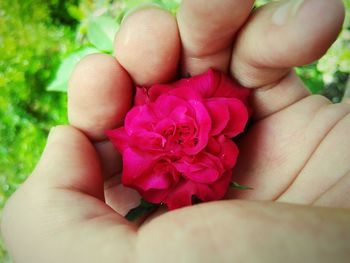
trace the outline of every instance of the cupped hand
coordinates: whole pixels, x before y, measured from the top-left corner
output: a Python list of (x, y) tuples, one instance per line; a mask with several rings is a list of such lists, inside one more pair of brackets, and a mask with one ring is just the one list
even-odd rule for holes
[[(2, 231), (8, 248), (16, 262), (233, 262), (270, 262), (275, 261), (316, 262), (345, 261), (349, 257), (350, 223), (350, 142), (347, 138), (350, 130), (350, 106), (343, 104), (333, 105), (323, 97), (310, 95), (292, 68), (310, 63), (323, 55), (335, 40), (341, 28), (344, 14), (341, 0), (295, 0), (274, 2), (252, 12), (253, 1), (223, 0), (187, 0), (182, 3), (176, 19), (167, 12), (155, 7), (144, 7), (133, 12), (124, 19), (115, 41), (115, 56), (97, 54), (89, 56), (79, 63), (72, 76), (69, 86), (68, 107), (71, 126), (56, 127), (50, 133), (45, 151), (34, 172), (9, 201), (3, 214)], [(228, 200), (198, 205), (166, 213), (159, 213), (138, 224), (129, 223), (123, 217), (128, 210), (136, 205), (140, 198), (137, 193), (119, 185), (120, 158), (111, 144), (105, 141), (104, 131), (120, 125), (132, 102), (134, 84), (143, 85), (171, 81), (181, 76), (201, 74), (210, 67), (227, 72), (243, 85), (253, 90), (251, 101), (254, 112), (254, 121), (246, 134), (238, 142), (241, 152), (234, 173), (234, 181), (255, 188), (250, 191), (229, 191)]]

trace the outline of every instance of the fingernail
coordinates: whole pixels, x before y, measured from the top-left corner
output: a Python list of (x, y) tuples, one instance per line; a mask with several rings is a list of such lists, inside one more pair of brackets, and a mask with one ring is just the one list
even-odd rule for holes
[(272, 19), (273, 23), (279, 26), (281, 26), (285, 25), (288, 19), (289, 18), (295, 16), (298, 12), (300, 8), (304, 1), (305, 0), (290, 0), (280, 6), (274, 13), (272, 17)]

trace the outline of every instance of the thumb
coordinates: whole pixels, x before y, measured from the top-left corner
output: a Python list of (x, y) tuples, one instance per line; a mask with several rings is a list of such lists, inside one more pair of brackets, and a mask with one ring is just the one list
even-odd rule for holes
[(98, 157), (92, 144), (82, 132), (70, 126), (60, 126), (53, 129), (50, 133), (46, 147), (38, 164), (33, 173), (28, 179), (14, 194), (7, 203), (2, 216), (1, 229), (7, 247), (15, 262), (112, 262), (111, 258), (116, 259), (120, 251), (127, 251), (123, 255), (129, 255), (130, 243), (124, 241), (131, 237), (134, 230), (126, 220), (103, 202), (103, 182)]
[(98, 156), (92, 144), (84, 134), (75, 128), (68, 126), (57, 126), (51, 130), (48, 139), (47, 144), (40, 160), (31, 177), (45, 182), (52, 187), (77, 191), (103, 200), (103, 180)]

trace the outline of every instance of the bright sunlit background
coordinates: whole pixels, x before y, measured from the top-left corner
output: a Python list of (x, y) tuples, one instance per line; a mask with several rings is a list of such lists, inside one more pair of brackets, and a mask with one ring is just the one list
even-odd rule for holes
[[(2, 207), (8, 198), (25, 179), (30, 173), (37, 161), (44, 146), (49, 129), (55, 125), (67, 123), (66, 92), (67, 82), (71, 71), (79, 59), (88, 54), (98, 52), (111, 53), (113, 37), (125, 13), (132, 8), (140, 4), (152, 2), (162, 6), (175, 14), (180, 0), (46, 0), (0, 0), (0, 161), (0, 216)], [(323, 94), (331, 99), (334, 103), (341, 101), (346, 90), (350, 93), (350, 0), (344, 0), (346, 7), (347, 15), (343, 30), (338, 40), (323, 59), (313, 64), (297, 69), (298, 73), (313, 93)], [(1, 241), (0, 242), (0, 262), (11, 262)], [(265, 0), (257, 0), (257, 6), (270, 1)]]

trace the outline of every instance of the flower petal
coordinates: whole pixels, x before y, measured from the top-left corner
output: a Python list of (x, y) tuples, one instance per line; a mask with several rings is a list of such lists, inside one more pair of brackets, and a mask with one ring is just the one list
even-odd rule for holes
[(169, 210), (172, 210), (187, 206), (192, 205), (192, 197), (195, 196), (201, 200), (205, 202), (219, 200), (223, 198), (226, 193), (228, 189), (232, 174), (228, 172), (229, 173), (225, 173), (223, 177), (212, 185), (201, 184), (190, 181), (183, 181), (175, 188), (170, 192), (168, 194), (163, 202), (166, 204)]
[(169, 117), (170, 114), (176, 109), (178, 109), (181, 114), (187, 114), (192, 115), (191, 111), (191, 107), (189, 107), (188, 102), (178, 97), (171, 95), (161, 95), (152, 105), (152, 109), (154, 109), (154, 113), (157, 114), (158, 118), (161, 119)]
[(135, 186), (136, 185), (140, 188), (145, 191), (152, 189), (167, 189), (171, 184), (171, 179), (167, 174), (160, 172), (152, 172), (148, 174), (146, 175), (148, 176), (144, 176), (135, 182)]
[(167, 84), (165, 85), (161, 84), (157, 84), (152, 86), (148, 89), (149, 102), (154, 102), (162, 95), (167, 94), (174, 88), (172, 84)]
[(155, 161), (160, 157), (154, 154), (150, 154), (143, 152), (136, 151), (130, 148), (126, 148), (123, 154), (123, 164), (122, 183), (126, 186), (133, 186), (136, 179), (137, 179), (145, 173), (152, 169)]
[(129, 145), (129, 137), (126, 132), (124, 127), (120, 127), (120, 128), (112, 130), (107, 130), (105, 133), (106, 135), (111, 141), (118, 151), (119, 153), (123, 154), (125, 150)]
[(238, 148), (235, 143), (231, 140), (226, 138), (225, 136), (221, 136), (218, 140), (218, 144), (219, 142), (221, 146), (221, 152), (217, 155), (220, 159), (223, 165), (225, 170), (230, 170), (235, 166), (239, 152)]
[[(214, 200), (218, 200), (223, 199), (229, 188), (229, 185), (232, 179), (232, 170), (225, 172), (221, 178), (213, 184), (211, 185), (210, 186), (214, 194), (215, 198)], [(204, 201), (208, 201), (207, 200), (203, 198), (202, 200)], [(200, 195), (199, 198), (201, 198)], [(211, 200), (213, 200), (212, 198)]]
[(202, 98), (211, 97), (214, 92), (215, 92), (214, 77), (216, 73), (212, 70), (208, 70), (206, 73), (196, 76), (189, 78), (182, 79), (173, 83), (165, 85), (154, 85), (149, 88), (148, 93), (151, 101), (154, 101), (164, 94), (172, 95), (187, 100), (201, 100)]
[(224, 197), (227, 192), (228, 191), (232, 176), (232, 172), (230, 171), (225, 173), (224, 173), (222, 177), (217, 181), (214, 183), (210, 185), (203, 184), (191, 182), (196, 185), (192, 187), (195, 189), (194, 194), (197, 198), (204, 202), (206, 202), (220, 200)]
[(198, 141), (196, 145), (192, 148), (185, 148), (184, 151), (187, 154), (193, 155), (198, 153), (205, 148), (208, 142), (209, 136), (209, 131), (210, 133), (212, 123), (208, 112), (204, 105), (200, 102), (198, 101), (192, 100), (188, 102), (191, 105), (195, 112), (195, 116), (198, 129), (198, 133), (197, 137)]
[(172, 210), (187, 206), (190, 206), (192, 203), (192, 196), (196, 194), (196, 186), (193, 182), (183, 180), (178, 184), (176, 188), (175, 188), (170, 192), (169, 193), (165, 199), (164, 202), (169, 210)]
[(227, 125), (229, 121), (230, 114), (228, 108), (226, 104), (222, 103), (222, 101), (217, 99), (208, 99), (206, 102), (206, 106), (211, 118), (212, 122), (212, 128), (209, 135), (213, 136), (217, 135), (222, 132)]
[(183, 81), (187, 80), (187, 84), (190, 88), (194, 90), (203, 98), (207, 98), (212, 97), (216, 89), (215, 80), (216, 82), (216, 74), (217, 74), (214, 70), (210, 69), (208, 71), (200, 75), (186, 79)]
[(223, 73), (221, 72), (215, 72), (215, 85), (216, 83), (215, 92), (211, 95), (214, 97), (235, 98), (242, 101), (247, 107), (248, 104), (248, 99), (251, 91), (248, 89), (243, 87), (238, 84), (232, 79)]
[(135, 184), (144, 191), (147, 191), (151, 189), (166, 189), (170, 187), (173, 183), (177, 183), (180, 174), (173, 165), (170, 160), (168, 160), (165, 158), (160, 158), (153, 166), (151, 170), (143, 175)]
[(202, 153), (195, 156), (193, 159), (186, 157), (175, 163), (174, 164), (178, 171), (182, 173), (183, 176), (189, 180), (200, 183), (210, 184), (216, 181), (221, 175), (223, 171), (223, 168), (219, 158), (216, 157), (207, 153)]
[(145, 151), (159, 150), (157, 151), (163, 150), (166, 140), (164, 137), (159, 134), (154, 132), (150, 132), (143, 130), (139, 130), (139, 132), (131, 135), (129, 145), (133, 148), (137, 148), (140, 150)]
[(137, 133), (140, 129), (152, 131), (153, 127), (153, 123), (157, 122), (158, 121), (156, 117), (152, 111), (150, 106), (148, 105), (143, 105), (141, 106), (137, 106), (131, 109), (126, 116), (125, 122), (124, 125), (126, 131), (128, 135), (130, 135), (134, 133)]
[(136, 92), (134, 100), (134, 105), (137, 106), (138, 106), (150, 103), (150, 99), (148, 93), (148, 89), (147, 87), (139, 86), (136, 88)]
[(232, 99), (222, 99), (220, 100), (224, 103), (225, 102), (228, 107), (229, 113), (230, 113), (230, 117), (228, 123), (226, 127), (221, 133), (231, 138), (236, 136), (244, 131), (245, 128), (249, 118), (249, 113), (246, 106), (239, 100), (231, 98)]
[(151, 203), (158, 204), (163, 203), (168, 195), (169, 194), (169, 190), (167, 189), (164, 190), (160, 189), (152, 189), (145, 191), (141, 190), (143, 189), (138, 189), (138, 190), (143, 198), (147, 201)]

